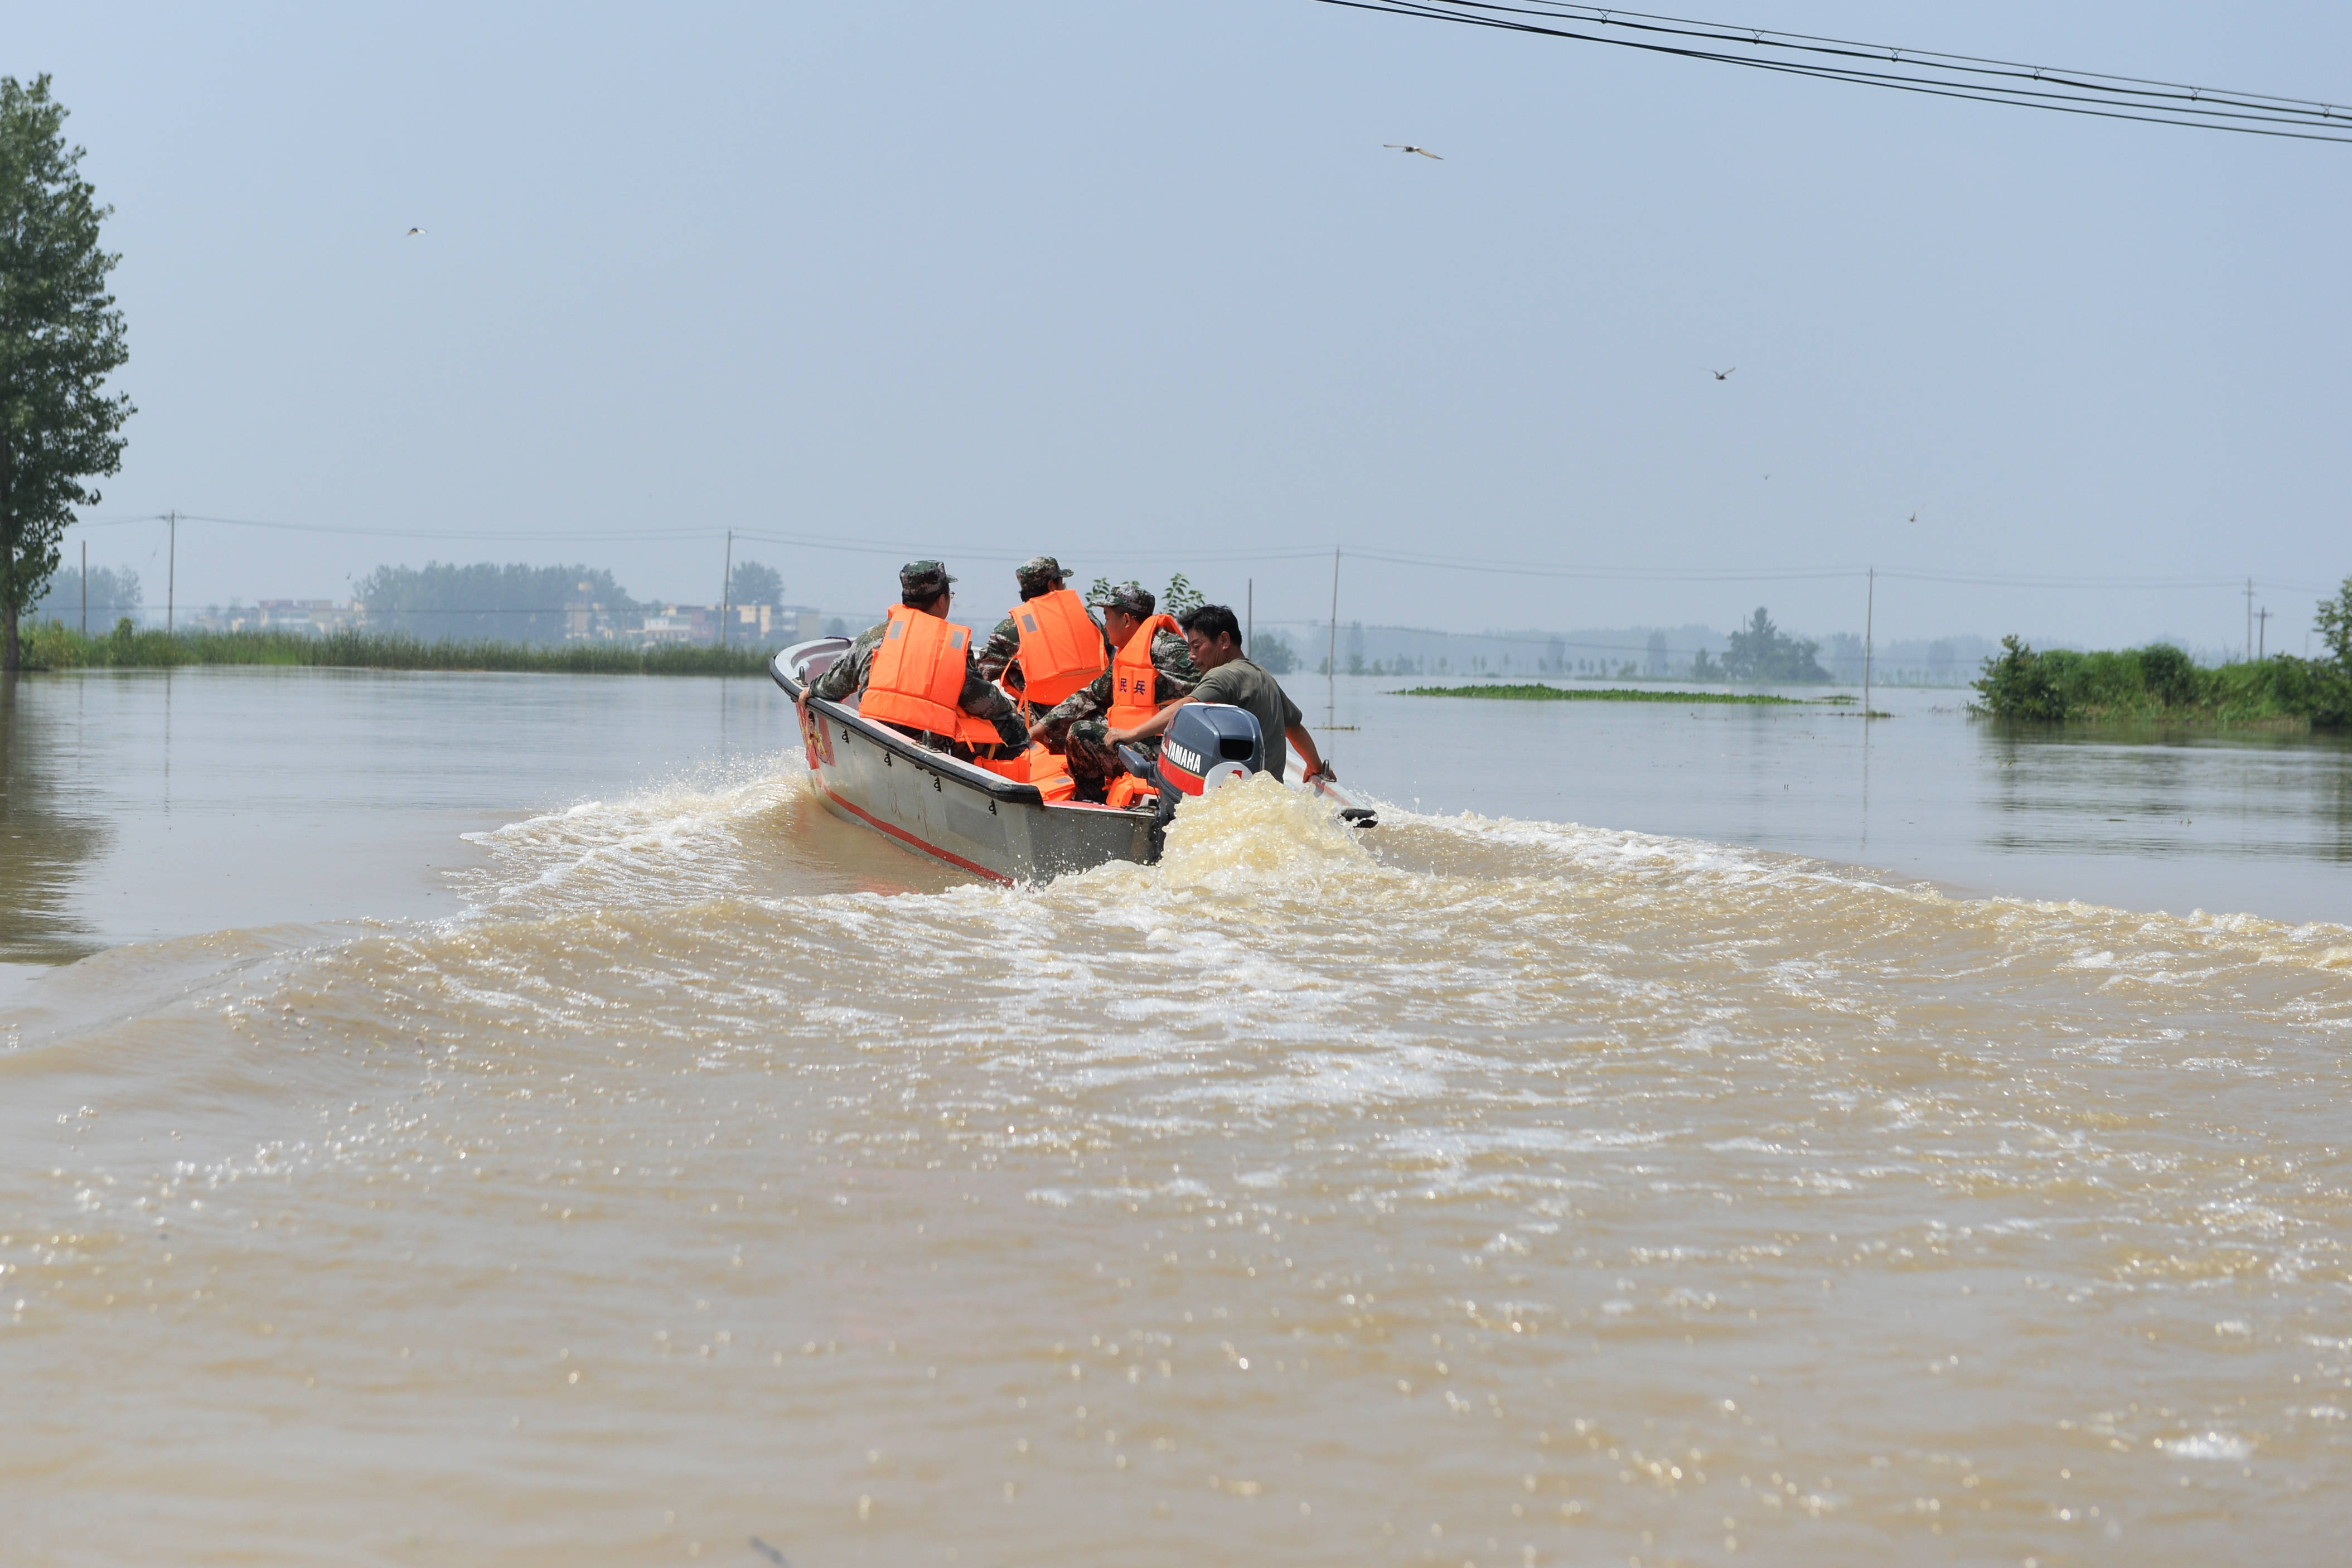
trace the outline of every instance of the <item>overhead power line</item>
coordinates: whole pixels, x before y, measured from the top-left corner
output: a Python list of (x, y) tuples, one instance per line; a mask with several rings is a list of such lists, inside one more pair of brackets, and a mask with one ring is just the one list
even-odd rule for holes
[(2352, 143), (2352, 108), (2326, 102), (1725, 24), (1542, 0), (1504, 4), (1469, 0), (1317, 0), (1327, 5), (1580, 42), (1889, 89), (2067, 113), (2291, 139)]
[[(447, 529), (307, 522), (214, 516), (179, 512), (177, 521), (308, 534), (430, 541), (559, 543), (719, 541), (730, 531), (722, 526), (585, 530)], [(738, 527), (731, 531), (735, 538), (795, 547), (909, 559), (945, 549), (939, 541), (891, 541), (870, 538), (762, 532)], [(1322, 558), (1322, 547), (1228, 550), (1173, 548), (1152, 551), (1120, 551), (1121, 560), (1153, 562), (1246, 563)], [(79, 520), (75, 527), (107, 528), (165, 521), (167, 513)], [(958, 559), (1019, 563), (1035, 552), (959, 548), (951, 552)]]
[[(1682, 584), (1862, 580), (1872, 568), (1864, 564), (1743, 568), (1633, 567), (1579, 564), (1350, 549), (1347, 558), (1404, 565), (1419, 570), (1444, 570), (1503, 575), (1600, 581)], [(2246, 580), (2237, 575), (2158, 577), (2039, 576), (1882, 567), (1875, 568), (1880, 577), (1969, 585), (2030, 588), (2126, 590), (2234, 588)], [(2301, 592), (2331, 593), (2331, 588), (2278, 580), (2258, 580), (2263, 586)]]
[[(542, 540), (612, 542), (718, 538), (719, 529), (679, 530), (641, 528), (597, 531), (567, 530), (559, 534), (520, 530), (471, 529), (461, 530), (318, 523), (223, 517), (179, 512), (179, 521), (280, 531), (326, 535), (435, 540), (521, 542)], [(167, 513), (79, 520), (75, 527), (109, 528), (165, 521)]]
[[(1428, 570), (1548, 579), (1660, 584), (1724, 584), (1861, 580), (1872, 568), (1866, 563), (1824, 563), (1745, 567), (1629, 566), (1343, 547), (1345, 558)], [(543, 531), (416, 530), (211, 517), (183, 512), (178, 521), (324, 534), (401, 539), (516, 542), (562, 544), (637, 541), (719, 541), (726, 531), (719, 528)], [(2034, 575), (1877, 566), (1880, 577), (1930, 583), (2010, 588), (2134, 591), (2236, 587), (2249, 580), (2242, 575), (2146, 576)], [(842, 551), (906, 560), (941, 551), (953, 562), (1022, 562), (1034, 552), (943, 547), (937, 542), (893, 541), (763, 532), (737, 528), (736, 539), (801, 548)], [(1239, 550), (1175, 546), (1155, 551), (1118, 551), (1118, 564), (1172, 563), (1177, 566), (1262, 563), (1325, 559), (1330, 552), (1318, 546)], [(2280, 591), (2330, 595), (2335, 585), (2256, 578), (2256, 585)], [(165, 513), (86, 521), (78, 526), (108, 527), (165, 521)], [(1073, 555), (1064, 560), (1074, 576), (1081, 574), (1086, 558)]]

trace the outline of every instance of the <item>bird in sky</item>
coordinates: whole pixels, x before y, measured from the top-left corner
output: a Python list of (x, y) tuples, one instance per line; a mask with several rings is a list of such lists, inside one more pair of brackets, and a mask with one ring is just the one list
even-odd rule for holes
[(1444, 161), (1442, 157), (1422, 147), (1407, 144), (1383, 144), (1387, 149), (1395, 150), (1407, 154), (1418, 154), (1437, 161)]
[(1718, 383), (1727, 380), (1737, 369), (1736, 365), (1727, 369), (1720, 371), (1715, 371), (1710, 368), (1710, 373)]
[(406, 231), (404, 237), (413, 237), (425, 235), (427, 231), (420, 226), (413, 226)]

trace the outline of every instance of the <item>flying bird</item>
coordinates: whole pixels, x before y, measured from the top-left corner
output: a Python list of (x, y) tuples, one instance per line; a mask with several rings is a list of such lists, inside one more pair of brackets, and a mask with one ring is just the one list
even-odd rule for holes
[(1396, 150), (1407, 154), (1418, 154), (1437, 161), (1444, 161), (1442, 156), (1418, 146), (1407, 144), (1382, 144), (1388, 149)]
[(413, 226), (406, 231), (404, 237), (412, 237), (424, 235), (427, 232), (422, 226)]
[(1710, 367), (1710, 373), (1718, 383), (1727, 380), (1737, 369), (1736, 365), (1727, 369), (1720, 371), (1713, 371)]

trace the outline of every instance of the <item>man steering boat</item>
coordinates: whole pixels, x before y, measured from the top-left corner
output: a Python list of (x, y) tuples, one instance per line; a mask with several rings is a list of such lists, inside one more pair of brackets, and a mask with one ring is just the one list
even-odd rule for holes
[(1114, 745), (1154, 740), (1164, 732), (1181, 707), (1197, 702), (1230, 704), (1252, 713), (1260, 726), (1265, 770), (1280, 780), (1286, 773), (1288, 745), (1299, 749), (1307, 779), (1337, 780), (1303, 723), (1303, 714), (1271, 675), (1245, 657), (1238, 619), (1229, 606), (1203, 604), (1187, 612), (1181, 619), (1192, 661), (1205, 672), (1188, 694), (1129, 725), (1112, 724), (1108, 737)]

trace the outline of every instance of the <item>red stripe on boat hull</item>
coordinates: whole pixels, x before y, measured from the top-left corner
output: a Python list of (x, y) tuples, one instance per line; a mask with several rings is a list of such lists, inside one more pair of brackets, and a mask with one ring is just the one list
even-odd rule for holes
[(999, 883), (1012, 886), (1013, 879), (955, 855), (876, 817), (828, 788), (824, 792), (828, 800), (876, 829), (905, 843), (923, 853)]

